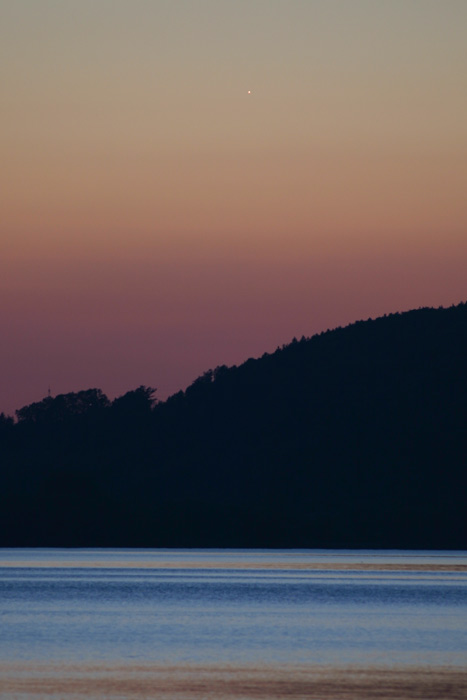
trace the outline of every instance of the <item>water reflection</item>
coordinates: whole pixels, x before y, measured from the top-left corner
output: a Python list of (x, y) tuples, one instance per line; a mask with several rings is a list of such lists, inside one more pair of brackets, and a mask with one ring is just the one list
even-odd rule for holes
[(30, 667), (1, 665), (0, 691), (3, 697), (18, 700), (35, 700), (49, 698), (72, 700), (83, 697), (110, 700), (126, 698), (156, 698), (160, 700), (199, 700), (209, 698), (220, 700), (270, 700), (282, 698), (334, 700), (377, 699), (382, 700), (422, 699), (453, 700), (467, 697), (467, 671), (447, 668), (386, 668), (282, 667), (245, 668), (232, 666), (222, 668), (208, 667), (166, 667), (158, 668), (142, 666), (56, 666)]
[(398, 552), (107, 550), (0, 550), (0, 696), (6, 700), (97, 698), (216, 698), (371, 698), (457, 698), (466, 696), (467, 636), (467, 554), (460, 552)]

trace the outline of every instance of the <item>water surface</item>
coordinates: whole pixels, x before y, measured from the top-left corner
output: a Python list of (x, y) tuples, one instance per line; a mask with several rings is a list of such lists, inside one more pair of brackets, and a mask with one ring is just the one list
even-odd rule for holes
[(467, 656), (467, 553), (458, 552), (432, 552), (173, 550), (38, 550), (0, 550), (0, 687), (1, 697), (14, 699), (96, 697), (239, 698), (316, 697), (371, 697), (371, 687), (386, 688), (386, 697), (429, 697), (438, 682), (444, 687), (443, 697), (463, 697)]

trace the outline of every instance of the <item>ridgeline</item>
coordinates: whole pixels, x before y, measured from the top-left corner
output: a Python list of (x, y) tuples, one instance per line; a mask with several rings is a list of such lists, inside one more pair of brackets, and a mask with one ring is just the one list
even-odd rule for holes
[(467, 303), (445, 309), (426, 308), (356, 323), (292, 343), (239, 366), (215, 368), (202, 375), (188, 389), (158, 403), (151, 388), (143, 386), (111, 402), (98, 388), (49, 398), (18, 410), (16, 420), (0, 415), (0, 546), (127, 547), (310, 547), (467, 549)]

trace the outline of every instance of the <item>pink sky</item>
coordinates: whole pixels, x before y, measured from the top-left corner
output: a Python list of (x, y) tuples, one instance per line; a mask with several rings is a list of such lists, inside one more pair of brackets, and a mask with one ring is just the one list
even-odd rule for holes
[(164, 1), (18, 0), (0, 7), (2, 95), (2, 152), (0, 242), (1, 410), (9, 412), (47, 395), (100, 386), (111, 398), (144, 383), (156, 387), (161, 398), (185, 386), (210, 367), (241, 362), (299, 337), (368, 317), (426, 305), (448, 305), (467, 299), (467, 4), (462, 0), (394, 0), (390, 3), (362, 0), (236, 0)]

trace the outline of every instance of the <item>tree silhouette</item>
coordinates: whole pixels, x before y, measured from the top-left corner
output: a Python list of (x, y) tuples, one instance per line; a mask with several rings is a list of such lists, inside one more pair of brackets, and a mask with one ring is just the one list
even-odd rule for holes
[(94, 388), (82, 391), (76, 393), (60, 394), (55, 397), (48, 396), (39, 402), (31, 404), (22, 408), (16, 412), (18, 422), (35, 423), (52, 423), (61, 422), (77, 416), (83, 416), (98, 412), (109, 407), (110, 403), (108, 399), (102, 391)]
[(467, 490), (467, 304), (445, 309), (421, 309), (360, 322), (297, 341), (238, 366), (210, 369), (185, 390), (162, 402), (155, 401), (153, 388), (143, 385), (110, 402), (98, 388), (46, 398), (17, 411), (17, 422), (0, 414), (0, 546), (183, 546), (467, 548), (465, 497)]

